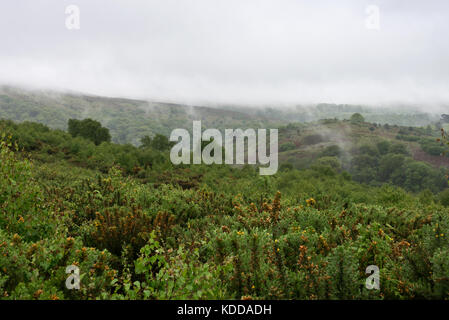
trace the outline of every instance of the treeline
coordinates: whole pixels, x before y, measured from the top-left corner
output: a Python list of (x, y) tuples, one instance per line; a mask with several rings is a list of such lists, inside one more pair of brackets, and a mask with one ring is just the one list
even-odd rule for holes
[[(0, 120), (0, 130), (7, 133), (11, 134), (13, 142), (17, 142), (20, 149), (35, 153), (35, 158), (45, 162), (61, 160), (66, 160), (74, 164), (106, 173), (111, 168), (116, 165), (120, 167), (128, 174), (144, 179), (155, 181), (155, 173), (173, 168), (168, 153), (172, 145), (166, 136), (157, 134), (153, 137), (145, 136), (141, 138), (139, 147), (129, 144), (122, 145), (111, 143), (108, 129), (102, 127), (99, 122), (89, 119), (82, 120), (69, 120), (69, 133), (61, 130), (52, 130), (45, 125), (29, 122), (19, 124), (6, 120)], [(409, 191), (416, 192), (427, 190), (437, 193), (447, 188), (446, 169), (435, 169), (426, 163), (413, 160), (406, 145), (385, 140), (377, 143), (365, 143), (354, 148), (348, 153), (336, 145), (329, 146), (319, 153), (312, 164), (316, 170), (320, 169), (329, 174), (343, 173), (357, 182), (377, 186), (387, 183), (401, 187)], [(437, 144), (439, 148), (443, 148), (442, 143), (428, 137), (422, 138), (423, 149), (430, 148)], [(304, 136), (303, 143), (319, 143), (323, 138), (319, 135)], [(291, 142), (280, 145), (280, 151), (284, 151), (288, 148), (294, 149), (295, 145)], [(282, 170), (294, 167), (285, 163), (280, 165)]]
[(143, 144), (140, 148), (130, 144), (123, 145), (111, 143), (108, 129), (102, 127), (100, 123), (89, 119), (83, 121), (69, 120), (69, 133), (61, 130), (53, 130), (42, 124), (27, 122), (17, 124), (8, 120), (0, 120), (0, 131), (10, 135), (12, 143), (17, 143), (20, 150), (33, 153), (35, 159), (45, 162), (52, 162), (62, 160), (66, 160), (79, 166), (106, 172), (114, 166), (120, 166), (126, 173), (144, 177), (148, 176), (147, 171), (153, 167), (171, 167), (167, 152), (169, 145), (166, 136), (157, 135), (153, 140), (147, 136), (143, 139)]
[(220, 129), (229, 128), (240, 128), (275, 127), (293, 122), (308, 122), (326, 118), (349, 119), (354, 112), (362, 113), (367, 121), (385, 124), (411, 126), (425, 126), (438, 120), (439, 116), (415, 111), (404, 113), (391, 109), (379, 111), (371, 107), (352, 105), (320, 104), (316, 106), (298, 106), (290, 108), (281, 108), (275, 107), (250, 109), (240, 106), (223, 106), (219, 108), (199, 107), (166, 103), (160, 103), (138, 100), (69, 94), (58, 92), (29, 91), (11, 87), (0, 87), (0, 118), (10, 119), (18, 122), (31, 121), (44, 124), (52, 128), (67, 130), (68, 119), (76, 119), (91, 118), (102, 122), (110, 131), (112, 141), (117, 143), (139, 145), (141, 137), (147, 135), (152, 136), (158, 133), (168, 136), (173, 128), (190, 127), (192, 120), (201, 119), (206, 126)]
[[(413, 160), (405, 145), (401, 144), (395, 144), (385, 140), (374, 144), (364, 144), (354, 150), (352, 157), (350, 171), (354, 179), (359, 182), (374, 185), (379, 185), (383, 183), (390, 183), (413, 192), (418, 192), (427, 189), (433, 192), (438, 192), (448, 187), (446, 176), (449, 171), (444, 168), (436, 169), (426, 163)], [(430, 139), (427, 143), (434, 141)]]
[[(424, 128), (392, 126), (366, 122), (363, 116), (359, 113), (354, 113), (347, 122), (334, 119), (324, 119), (318, 122), (307, 125), (299, 124), (291, 124), (281, 128), (280, 134), (281, 140), (279, 151), (286, 153), (281, 168), (294, 168), (303, 169), (325, 164), (337, 172), (342, 172), (351, 176), (354, 181), (374, 186), (386, 184), (394, 185), (415, 193), (425, 190), (437, 193), (448, 188), (447, 177), (449, 170), (444, 164), (448, 155), (447, 146), (441, 140), (441, 131), (438, 127), (428, 126)], [(431, 164), (440, 163), (440, 167), (432, 166)], [(423, 158), (430, 162), (414, 160)]]

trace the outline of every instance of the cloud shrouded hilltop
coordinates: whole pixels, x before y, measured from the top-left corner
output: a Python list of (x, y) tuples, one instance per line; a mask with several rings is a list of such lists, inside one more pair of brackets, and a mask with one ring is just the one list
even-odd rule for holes
[(180, 104), (143, 100), (97, 96), (78, 93), (44, 90), (33, 90), (7, 86), (0, 86), (0, 119), (8, 119), (18, 122), (30, 121), (42, 123), (52, 128), (67, 130), (68, 119), (74, 118), (78, 119), (91, 118), (99, 121), (110, 130), (114, 142), (139, 145), (141, 137), (148, 135), (162, 134), (167, 135), (175, 128), (191, 128), (193, 120), (201, 120), (205, 127), (222, 129), (229, 128), (274, 128), (285, 126), (293, 122), (303, 123), (323, 119), (349, 119), (355, 113), (361, 113), (367, 122), (382, 124), (409, 126), (426, 126), (440, 120), (440, 114), (434, 113), (422, 112), (419, 107), (397, 106), (393, 108), (380, 108), (372, 106), (341, 104), (285, 105), (281, 108), (276, 105), (271, 106), (267, 105), (251, 108), (245, 105), (219, 105), (209, 106), (190, 104)]
[[(51, 0), (29, 1), (3, 1), (0, 5), (0, 82), (4, 84), (53, 89), (66, 89), (101, 95), (188, 104), (206, 105), (213, 104), (288, 105), (321, 103), (379, 105), (414, 104), (425, 110), (438, 112), (449, 105), (449, 42), (445, 41), (449, 30), (449, 3), (443, 0), (426, 2), (418, 1), (397, 2), (382, 0), (372, 2), (351, 0), (337, 3), (329, 0), (311, 1), (213, 1), (199, 0), (186, 2), (180, 1), (94, 1), (80, 0), (75, 2), (80, 10), (80, 30), (68, 30), (65, 25), (65, 7), (72, 3)], [(367, 5), (378, 5), (380, 30), (366, 29)]]

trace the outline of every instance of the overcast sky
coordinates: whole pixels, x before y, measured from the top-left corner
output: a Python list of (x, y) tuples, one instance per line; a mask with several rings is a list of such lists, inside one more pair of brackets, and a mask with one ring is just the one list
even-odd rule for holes
[[(449, 0), (374, 0), (370, 1), (358, 0), (252, 0), (71, 0), (1, 0), (0, 5), (0, 83), (75, 90), (94, 94), (131, 97), (189, 103), (246, 103), (255, 104), (284, 103), (315, 103), (320, 102), (377, 104), (398, 102), (420, 104), (430, 107), (449, 105)], [(66, 29), (66, 6), (76, 4), (80, 10), (80, 30)], [(365, 27), (368, 16), (366, 9), (370, 4), (379, 7), (380, 30)]]

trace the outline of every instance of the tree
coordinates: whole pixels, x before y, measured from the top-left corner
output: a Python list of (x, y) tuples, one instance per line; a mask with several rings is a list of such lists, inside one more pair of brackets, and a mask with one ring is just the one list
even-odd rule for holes
[(364, 117), (359, 113), (354, 113), (351, 117), (350, 119), (351, 123), (361, 123), (365, 121)]
[(157, 150), (162, 151), (167, 150), (170, 148), (171, 144), (169, 140), (166, 136), (160, 134), (156, 134), (156, 136), (152, 139), (151, 144), (152, 147)]
[(403, 155), (397, 154), (387, 154), (380, 159), (379, 166), (379, 176), (380, 180), (384, 182), (389, 180), (395, 171), (402, 171), (405, 158)]
[(305, 145), (312, 145), (320, 143), (324, 141), (326, 141), (325, 140), (322, 135), (318, 134), (314, 134), (306, 136), (302, 139), (302, 143)]
[(328, 156), (324, 157), (322, 157), (317, 160), (316, 163), (317, 166), (325, 166), (330, 167), (335, 170), (338, 171), (342, 170), (341, 169), (341, 164), (340, 160), (336, 157)]
[(406, 180), (404, 183), (404, 187), (411, 191), (416, 192), (425, 188), (436, 189), (435, 182), (435, 174), (432, 169), (428, 164), (420, 162), (410, 162), (407, 166), (405, 170), (405, 174)]
[(377, 157), (379, 155), (379, 151), (378, 148), (370, 144), (364, 144), (360, 146), (358, 150), (358, 153), (362, 155), (364, 154), (368, 154), (368, 155)]
[(143, 137), (142, 137), (140, 141), (141, 143), (141, 148), (149, 148), (151, 147), (152, 139), (147, 135)]
[(381, 141), (382, 142), (377, 143), (377, 147), (379, 151), (380, 154), (383, 155), (387, 154), (390, 150), (391, 146), (391, 143), (389, 141), (385, 140)]
[(343, 152), (341, 148), (337, 145), (332, 145), (327, 147), (320, 153), (320, 157), (324, 157), (328, 156), (333, 157), (339, 157), (341, 156)]
[(400, 143), (396, 143), (391, 145), (390, 148), (389, 152), (392, 153), (397, 154), (401, 154), (408, 155), (409, 153), (407, 149), (406, 145)]
[(281, 152), (292, 150), (293, 150), (297, 147), (296, 146), (293, 142), (289, 141), (280, 145), (279, 150)]
[(70, 134), (74, 137), (80, 136), (89, 140), (93, 141), (97, 145), (99, 145), (103, 142), (111, 142), (111, 137), (108, 129), (103, 127), (100, 122), (90, 119), (79, 120), (73, 119), (68, 120), (68, 130)]
[(444, 206), (449, 207), (449, 189), (446, 189), (440, 193), (439, 196), (440, 203)]
[(353, 167), (353, 177), (356, 181), (364, 183), (371, 183), (377, 179), (378, 175), (377, 169), (378, 167), (378, 161), (377, 157), (367, 154), (359, 154), (361, 155), (354, 156), (351, 162)]

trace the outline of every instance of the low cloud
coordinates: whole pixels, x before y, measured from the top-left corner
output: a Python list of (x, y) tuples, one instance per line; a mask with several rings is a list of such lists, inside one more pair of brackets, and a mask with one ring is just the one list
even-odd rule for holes
[[(52, 0), (4, 1), (0, 4), (0, 83), (59, 89), (67, 89), (102, 95), (130, 97), (193, 104), (229, 103), (250, 104), (300, 104), (326, 102), (376, 105), (395, 104), (411, 104), (421, 106), (426, 110), (439, 110), (449, 105), (449, 43), (446, 39), (449, 32), (449, 4), (446, 0), (397, 2), (391, 1), (332, 1), (328, 0), (308, 1), (284, 0), (280, 1), (256, 0), (237, 1), (199, 0), (188, 1), (86, 0), (68, 1)], [(67, 30), (65, 26), (65, 7), (75, 3), (80, 9), (81, 30)], [(365, 10), (368, 5), (375, 5), (379, 7), (380, 30), (371, 30), (364, 27), (367, 16)]]

